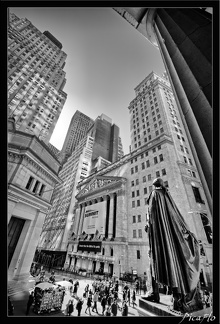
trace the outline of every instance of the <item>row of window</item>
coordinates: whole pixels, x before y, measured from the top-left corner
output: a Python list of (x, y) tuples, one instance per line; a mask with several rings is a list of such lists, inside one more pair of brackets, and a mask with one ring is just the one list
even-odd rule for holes
[[(161, 177), (159, 176), (163, 175), (161, 176), (166, 175), (166, 169), (162, 169), (160, 174), (160, 171), (156, 171), (156, 177)], [(143, 176), (142, 181), (144, 184), (147, 180), (150, 181), (152, 180), (152, 177), (150, 173), (147, 177), (145, 176)], [(135, 184), (138, 185), (139, 185), (139, 179), (134, 180), (136, 181), (132, 180), (131, 182), (131, 186), (132, 188)], [(144, 193), (148, 193), (146, 191), (146, 188), (143, 189), (145, 189)]]
[[(37, 195), (42, 196), (43, 193), (45, 188), (45, 185), (40, 183), (37, 179), (36, 181), (35, 178), (31, 176), (30, 176), (25, 188), (32, 191), (34, 193), (39, 194)], [(33, 185), (34, 183), (34, 187)]]
[[(157, 156), (154, 157), (154, 164), (156, 164), (160, 162), (164, 161), (164, 159), (163, 154), (160, 154), (159, 156), (159, 160)], [(131, 168), (131, 174), (137, 173), (138, 171), (138, 165), (135, 165), (137, 166)], [(150, 162), (148, 159), (146, 162), (146, 168), (150, 167)], [(146, 169), (145, 168), (145, 162), (142, 162), (141, 167), (142, 170)]]

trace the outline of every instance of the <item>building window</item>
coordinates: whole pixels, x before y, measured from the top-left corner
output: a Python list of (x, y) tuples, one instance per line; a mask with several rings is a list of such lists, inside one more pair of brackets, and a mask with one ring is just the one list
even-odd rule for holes
[(138, 215), (138, 222), (141, 222), (141, 215)]
[(161, 149), (161, 145), (160, 144), (157, 148), (159, 151)]
[(139, 190), (136, 191), (136, 196), (139, 196)]
[(184, 162), (187, 163), (187, 160), (185, 156), (183, 156)]
[(147, 188), (145, 186), (144, 190), (144, 194), (147, 194)]
[(146, 176), (143, 176), (143, 182), (146, 182)]
[(151, 135), (150, 136), (149, 134), (148, 139), (151, 140)]
[(138, 172), (138, 166), (135, 166), (135, 172)]
[(31, 175), (30, 177), (27, 184), (25, 188), (28, 189), (30, 189), (32, 184), (34, 180), (34, 179)]
[(135, 208), (135, 201), (132, 201), (132, 208)]
[(133, 216), (133, 223), (136, 223), (136, 216)]
[(139, 185), (139, 179), (136, 179), (136, 185)]
[(160, 128), (160, 131), (161, 133), (165, 131), (164, 130), (163, 128)]
[(150, 167), (150, 161), (148, 159), (146, 162), (146, 166), (149, 167)]
[(141, 238), (142, 238), (142, 230), (140, 229), (138, 229), (138, 237)]
[(191, 159), (189, 157), (189, 162), (192, 166), (193, 165)]
[(196, 175), (194, 171), (192, 171), (193, 178), (194, 176), (196, 179)]
[(148, 198), (144, 198), (145, 205), (149, 204), (148, 203)]
[(151, 174), (149, 174), (148, 177), (148, 181), (151, 181)]
[(136, 230), (133, 230), (133, 238), (136, 238)]
[(146, 163), (142, 162), (142, 170), (146, 169), (145, 168), (145, 164)]
[(157, 164), (158, 162), (157, 157), (154, 157), (154, 164)]
[(39, 192), (39, 196), (42, 196), (43, 192), (45, 188), (45, 185), (42, 184), (42, 185)]
[(37, 180), (34, 186), (33, 190), (34, 194), (37, 190), (40, 184), (41, 183)]
[(134, 186), (134, 181), (135, 180), (131, 181), (131, 186)]
[(163, 158), (163, 154), (161, 154), (159, 155), (160, 161), (161, 161), (165, 160)]
[(147, 157), (148, 156), (148, 152), (145, 152), (145, 156)]
[(169, 181), (164, 181), (164, 185), (167, 189), (169, 187), (168, 182)]
[(132, 198), (135, 197), (135, 193), (136, 192), (132, 191)]
[(204, 202), (201, 197), (199, 190), (200, 189), (194, 186), (192, 186), (192, 188), (195, 198), (196, 202), (204, 204)]
[(140, 205), (140, 200), (137, 200), (137, 207), (141, 206)]
[(158, 171), (156, 171), (156, 177), (160, 177), (160, 172)]
[(156, 148), (153, 148), (152, 152), (153, 151), (154, 154), (156, 152)]
[[(140, 259), (140, 250), (137, 250), (137, 259)], [(135, 234), (136, 234), (136, 233), (135, 232)], [(136, 236), (135, 235), (135, 237), (136, 237)]]
[(166, 175), (166, 169), (162, 169), (162, 175)]
[(135, 173), (134, 172), (134, 168), (131, 168), (131, 174)]

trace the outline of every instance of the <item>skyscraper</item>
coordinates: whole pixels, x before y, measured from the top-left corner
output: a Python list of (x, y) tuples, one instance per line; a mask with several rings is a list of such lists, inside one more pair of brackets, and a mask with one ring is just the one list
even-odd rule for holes
[(72, 153), (75, 148), (79, 143), (85, 136), (88, 131), (89, 128), (93, 125), (94, 121), (89, 117), (81, 112), (77, 110), (76, 111), (71, 120), (63, 145), (61, 152), (61, 155), (64, 159)]
[(8, 32), (8, 117), (15, 117), (15, 123), (16, 129), (35, 135), (47, 143), (48, 143), (63, 107), (67, 96), (63, 89), (66, 81), (63, 69), (67, 55), (62, 50), (62, 45), (50, 32), (46, 31), (42, 34), (27, 18), (18, 18), (14, 13), (9, 13)]

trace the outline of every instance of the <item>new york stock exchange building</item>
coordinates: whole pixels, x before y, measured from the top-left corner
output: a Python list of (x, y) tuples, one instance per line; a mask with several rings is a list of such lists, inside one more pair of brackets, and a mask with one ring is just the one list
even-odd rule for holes
[[(72, 271), (76, 271), (86, 275), (91, 274), (102, 274), (119, 278), (124, 274), (133, 274), (146, 278), (149, 270), (149, 261), (147, 252), (149, 248), (147, 235), (144, 230), (146, 220), (147, 206), (144, 206), (142, 214), (140, 209), (135, 224), (131, 208), (131, 200), (130, 177), (128, 173), (128, 164), (124, 160), (122, 165), (115, 164), (105, 170), (104, 176), (100, 171), (82, 181), (78, 186), (78, 193), (75, 197), (77, 201), (74, 210), (73, 224), (71, 229), (65, 266), (68, 266)], [(118, 176), (114, 174), (123, 175)]]

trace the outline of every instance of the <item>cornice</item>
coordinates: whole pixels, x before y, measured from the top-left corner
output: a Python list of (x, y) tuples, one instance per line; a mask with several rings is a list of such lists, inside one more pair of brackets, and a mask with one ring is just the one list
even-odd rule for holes
[(54, 181), (57, 183), (61, 183), (61, 181), (59, 177), (56, 174), (49, 170), (45, 167), (41, 166), (43, 165), (27, 153), (29, 152), (22, 153), (11, 150), (9, 151), (8, 152), (8, 161), (11, 162), (16, 163), (20, 163), (28, 167), (28, 163), (29, 164), (33, 166), (40, 172), (47, 177), (53, 181)]
[(46, 213), (51, 206), (51, 204), (43, 199), (28, 192), (23, 189), (16, 186), (12, 184), (9, 184), (8, 191), (8, 200), (10, 200), (10, 199), (17, 202), (22, 202), (28, 205)]

